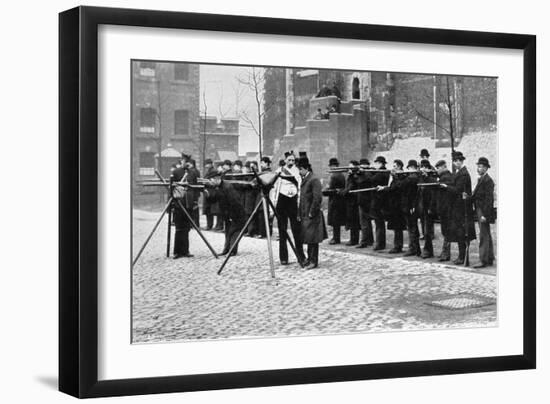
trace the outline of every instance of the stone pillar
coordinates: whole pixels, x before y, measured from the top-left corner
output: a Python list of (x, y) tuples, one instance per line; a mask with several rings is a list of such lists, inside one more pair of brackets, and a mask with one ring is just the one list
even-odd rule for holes
[(286, 110), (286, 133), (284, 134), (289, 134), (293, 133), (293, 107), (294, 99), (293, 86), (292, 69), (287, 68), (285, 71), (285, 86), (286, 92), (285, 90)]

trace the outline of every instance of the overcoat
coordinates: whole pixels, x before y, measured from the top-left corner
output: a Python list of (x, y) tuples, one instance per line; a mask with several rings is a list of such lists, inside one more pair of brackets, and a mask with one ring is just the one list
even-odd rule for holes
[[(452, 199), (452, 194), (443, 188), (437, 188), (433, 190), (432, 209), (434, 211), (440, 222), (441, 230), (442, 235), (448, 240), (450, 224), (451, 205)], [(438, 182), (441, 184), (452, 185), (453, 181), (453, 174), (448, 170), (440, 172)]]
[(321, 243), (324, 239), (328, 238), (328, 236), (324, 220), (324, 216), (321, 209), (322, 195), (322, 186), (320, 181), (313, 173), (309, 172), (303, 179), (301, 183), (300, 196), (299, 211), (301, 222), (301, 241), (305, 244), (310, 244)]
[(495, 184), (489, 174), (485, 174), (478, 179), (478, 180), (475, 188), (472, 195), (473, 202), (476, 209), (477, 210), (481, 211), (482, 215), (486, 218), (489, 223), (495, 223), (494, 206), (494, 188)]
[[(342, 226), (346, 225), (346, 200), (345, 196), (339, 195), (337, 191), (328, 196), (328, 210), (327, 221), (329, 226)], [(331, 173), (328, 183), (328, 189), (333, 190), (343, 190), (346, 186), (346, 180), (343, 173)]]
[[(180, 200), (197, 226), (199, 222), (199, 212), (198, 201), (200, 194), (199, 190), (192, 188), (187, 188), (184, 197)], [(173, 172), (170, 178), (171, 183), (183, 181), (190, 184), (197, 184), (200, 173), (196, 168), (192, 168), (188, 169), (183, 167), (179, 167)], [(174, 221), (186, 220), (186, 217), (175, 203), (174, 216)]]
[[(202, 207), (202, 211), (203, 215), (208, 215), (219, 214), (219, 209), (216, 205), (215, 207), (213, 206), (217, 204), (216, 202), (213, 203), (207, 200), (209, 199), (203, 196)], [(217, 171), (215, 168), (211, 167), (205, 172), (204, 177), (205, 179), (209, 179), (213, 178), (217, 175)]]
[(390, 185), (387, 197), (387, 202), (389, 206), (387, 217), (387, 228), (390, 230), (405, 230), (407, 227), (406, 216), (408, 212), (408, 194), (411, 188), (411, 182), (409, 176), (394, 175)]
[[(388, 192), (376, 192), (372, 192), (370, 214), (371, 217), (376, 220), (384, 219), (388, 212), (387, 206), (387, 202)], [(389, 172), (375, 172), (371, 179), (373, 187), (378, 186), (387, 186), (389, 179)]]
[(358, 204), (357, 195), (353, 193), (349, 193), (349, 191), (358, 188), (354, 180), (354, 174), (349, 174), (346, 180), (346, 186), (343, 192), (345, 200), (345, 210), (346, 218), (345, 223), (346, 229), (351, 230), (356, 230), (360, 229), (360, 225), (359, 212)]
[[(448, 241), (456, 242), (470, 241), (476, 239), (473, 209), (471, 197), (472, 191), (470, 174), (465, 166), (464, 166), (454, 174), (452, 184), (447, 186), (446, 191), (450, 193), (450, 208)], [(466, 199), (463, 199), (462, 192), (464, 192), (470, 196)]]

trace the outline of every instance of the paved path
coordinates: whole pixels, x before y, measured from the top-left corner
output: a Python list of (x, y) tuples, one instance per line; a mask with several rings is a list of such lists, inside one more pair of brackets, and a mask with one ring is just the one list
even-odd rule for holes
[[(152, 239), (133, 271), (133, 342), (144, 342), (245, 337), (303, 335), (439, 328), (496, 326), (496, 278), (493, 274), (471, 272), (427, 261), (359, 254), (352, 250), (321, 249), (320, 268), (306, 272), (295, 263), (281, 267), (276, 259), (276, 280), (270, 278), (265, 240), (244, 238), (239, 248), (239, 256), (232, 257), (221, 275), (215, 274), (223, 261), (214, 259), (194, 231), (190, 233), (193, 258), (174, 260), (165, 257), (165, 222)], [(454, 296), (475, 298), (491, 303), (482, 307), (454, 310), (431, 306), (432, 302)], [(153, 224), (155, 215), (137, 214), (134, 218), (134, 249), (139, 248)], [(223, 245), (223, 233), (204, 232), (218, 252)], [(277, 242), (273, 242), (274, 253), (277, 258)]]

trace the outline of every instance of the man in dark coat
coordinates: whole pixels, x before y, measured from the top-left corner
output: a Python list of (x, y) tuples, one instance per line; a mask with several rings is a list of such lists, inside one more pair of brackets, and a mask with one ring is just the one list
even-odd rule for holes
[[(433, 249), (434, 229), (433, 195), (433, 188), (429, 187), (419, 187), (418, 191), (419, 195), (418, 205), (418, 213), (423, 231), (424, 239), (424, 245), (421, 256), (423, 259), (433, 257), (434, 253)], [(420, 167), (421, 175), (419, 181), (421, 183), (433, 183), (437, 182), (437, 176), (434, 168), (426, 158), (420, 161)]]
[(357, 188), (357, 184), (354, 180), (354, 175), (359, 169), (359, 162), (356, 160), (352, 160), (349, 164), (354, 168), (348, 171), (348, 175), (346, 179), (346, 185), (344, 190), (339, 194), (344, 196), (345, 200), (346, 224), (346, 229), (350, 231), (350, 240), (344, 245), (349, 246), (357, 245), (359, 242), (359, 236), (360, 226), (359, 211), (357, 195), (353, 193), (349, 193), (349, 191)]
[(302, 178), (300, 192), (299, 214), (301, 226), (301, 242), (307, 244), (307, 258), (305, 262), (305, 269), (313, 269), (318, 267), (319, 244), (328, 237), (324, 221), (324, 216), (321, 210), (322, 194), (322, 186), (320, 180), (311, 172), (311, 166), (307, 157), (301, 157), (297, 163), (300, 174)]
[(494, 182), (487, 172), (490, 167), (488, 159), (484, 157), (479, 157), (477, 164), (477, 170), (479, 177), (475, 188), (473, 192), (472, 197), (479, 225), (479, 256), (480, 262), (473, 267), (476, 268), (482, 268), (493, 265), (494, 258), (493, 242), (491, 233), (490, 224), (495, 222), (494, 211)]
[[(268, 205), (268, 219), (269, 229), (266, 229), (265, 220), (264, 218), (263, 207), (260, 207), (257, 216), (259, 233), (258, 237), (263, 238), (267, 237), (267, 232), (268, 230), (270, 235), (272, 234), (273, 214), (270, 207)], [(264, 156), (260, 161), (260, 174), (264, 173), (268, 173), (272, 171), (271, 165), (272, 163), (269, 157)], [(258, 191), (256, 203), (260, 202), (261, 196), (261, 191)]]
[[(333, 236), (329, 243), (330, 244), (339, 244), (341, 241), (341, 227), (346, 225), (346, 198), (338, 193), (346, 188), (346, 180), (345, 175), (341, 172), (330, 173), (327, 189), (323, 192), (328, 196), (328, 210), (327, 221), (329, 226), (332, 226), (332, 232)], [(339, 167), (339, 162), (337, 158), (331, 158), (329, 161), (329, 169), (333, 169)]]
[(449, 235), (452, 195), (444, 189), (442, 188), (443, 185), (450, 186), (453, 182), (453, 175), (447, 168), (447, 163), (443, 160), (441, 160), (436, 163), (436, 169), (440, 186), (440, 187), (434, 190), (433, 200), (435, 204), (434, 208), (438, 217), (439, 216), (441, 233), (443, 237), (442, 251), (438, 258), (442, 262), (450, 260), (450, 246)]
[[(386, 233), (385, 220), (383, 212), (384, 207), (387, 201), (387, 196), (385, 192), (374, 192), (372, 197), (370, 215), (373, 219), (376, 227), (375, 234), (375, 243), (374, 250), (384, 250), (386, 247)], [(380, 186), (388, 186), (390, 175), (389, 171), (385, 172), (386, 168), (386, 159), (382, 156), (378, 156), (374, 161), (374, 166), (376, 170), (383, 170), (380, 172), (375, 172), (371, 179), (373, 187)]]
[(456, 151), (453, 155), (453, 164), (457, 170), (453, 176), (453, 183), (449, 185), (440, 184), (446, 191), (451, 193), (451, 209), (449, 235), (449, 242), (458, 242), (459, 252), (459, 257), (453, 262), (456, 266), (464, 264), (466, 249), (466, 243), (468, 243), (476, 238), (473, 216), (473, 210), (471, 200), (471, 177), (464, 163), (465, 158), (461, 152)]
[[(173, 190), (177, 187), (182, 190), (182, 194), (174, 191), (174, 195), (187, 211), (193, 220), (198, 224), (198, 201), (200, 193), (197, 189), (183, 186), (178, 186), (178, 183), (185, 184), (197, 184), (197, 180), (201, 174), (196, 170), (194, 161), (189, 156), (183, 155), (182, 161), (182, 165), (174, 170), (170, 177), (170, 183)], [(174, 215), (175, 232), (173, 258), (176, 259), (183, 257), (192, 257), (189, 251), (189, 232), (192, 226), (187, 216), (181, 209), (178, 203), (174, 201), (173, 211)]]
[[(372, 199), (372, 192), (359, 192), (357, 195), (357, 200), (359, 211), (359, 215), (361, 234), (359, 245), (355, 248), (365, 248), (373, 245), (374, 243), (372, 222), (372, 218), (370, 215), (370, 210)], [(372, 188), (372, 179), (373, 173), (369, 172), (370, 164), (369, 159), (363, 158), (359, 160), (360, 165), (360, 169), (353, 177), (356, 189)]]
[[(214, 215), (212, 212), (212, 204), (206, 199), (208, 198), (203, 197), (202, 206), (203, 215), (207, 216), (206, 217), (206, 230), (211, 230), (213, 226), (214, 220)], [(204, 178), (209, 179), (214, 178), (217, 174), (217, 170), (213, 167), (213, 163), (211, 159), (205, 159), (204, 166)]]
[[(251, 215), (255, 208), (259, 193), (259, 189), (255, 187), (248, 187), (246, 186), (242, 188), (243, 196), (244, 207), (247, 217)], [(259, 216), (256, 216), (254, 220), (251, 221), (248, 227), (245, 235), (253, 237), (258, 233), (258, 220)], [(252, 162), (247, 161), (244, 166), (243, 173), (252, 173)], [(257, 168), (254, 163), (254, 170), (257, 170)]]
[[(241, 200), (240, 194), (233, 185), (225, 181), (223, 177), (222, 178), (213, 180), (214, 186), (206, 189), (204, 193), (209, 201), (218, 203), (224, 222), (225, 240), (223, 250), (219, 255), (224, 255), (228, 253), (231, 247), (235, 242), (239, 234), (247, 219)], [(231, 255), (236, 255), (238, 250), (238, 244), (233, 251)]]
[(387, 252), (393, 254), (401, 253), (403, 249), (403, 231), (407, 229), (406, 214), (406, 209), (403, 204), (404, 194), (407, 191), (405, 185), (408, 179), (402, 174), (404, 173), (403, 168), (404, 164), (401, 160), (397, 159), (393, 163), (393, 168), (391, 174), (391, 181), (389, 187), (379, 186), (378, 185), (379, 191), (384, 191), (388, 193), (387, 202), (389, 206), (387, 220), (387, 228), (394, 231), (394, 247)]
[(408, 245), (408, 249), (404, 256), (420, 256), (421, 252), (419, 240), (420, 236), (418, 225), (418, 189), (417, 185), (421, 177), (417, 174), (418, 168), (418, 164), (416, 160), (409, 160), (407, 164), (407, 173), (402, 178), (400, 182), (400, 187), (402, 192), (401, 197), (401, 207), (405, 217), (409, 242)]

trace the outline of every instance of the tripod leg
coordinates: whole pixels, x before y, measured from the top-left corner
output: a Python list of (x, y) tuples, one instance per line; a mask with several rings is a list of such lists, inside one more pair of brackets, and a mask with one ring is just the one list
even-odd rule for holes
[(208, 241), (204, 236), (201, 231), (195, 223), (190, 215), (183, 205), (180, 200), (176, 200), (177, 203), (179, 207), (183, 212), (186, 216), (187, 218), (190, 222), (192, 226), (197, 232), (209, 249), (216, 259), (217, 258), (219, 257)]
[(166, 255), (167, 259), (170, 255), (171, 237), (172, 212), (172, 210), (173, 209), (169, 208), (168, 213), (168, 221), (167, 236)]
[[(287, 236), (286, 238), (292, 249), (294, 253), (301, 268), (305, 267), (304, 266), (301, 259), (298, 255), (297, 251), (287, 231)], [(267, 201), (273, 210), (276, 217), (279, 223), (280, 219), (277, 213), (272, 201), (268, 198)]]
[(241, 230), (235, 242), (231, 245), (230, 249), (225, 258), (225, 259), (217, 273), (219, 275), (222, 271), (230, 257), (232, 253), (240, 241), (249, 225), (254, 218), (260, 207), (262, 202), (260, 201), (259, 200), (253, 212), (250, 216)]
[(268, 249), (269, 256), (270, 268), (272, 278), (275, 278), (274, 262), (273, 255), (271, 240), (271, 236), (269, 226), (269, 220), (268, 215), (269, 217), (268, 207), (265, 194), (262, 193), (262, 197), (261, 199), (263, 211), (263, 217), (265, 225), (266, 231), (266, 237)]
[(144, 243), (132, 263), (132, 268), (138, 260), (142, 253), (158, 227), (164, 216), (170, 207), (172, 201), (171, 197), (162, 212), (161, 216), (159, 217), (152, 230), (146, 239)]

